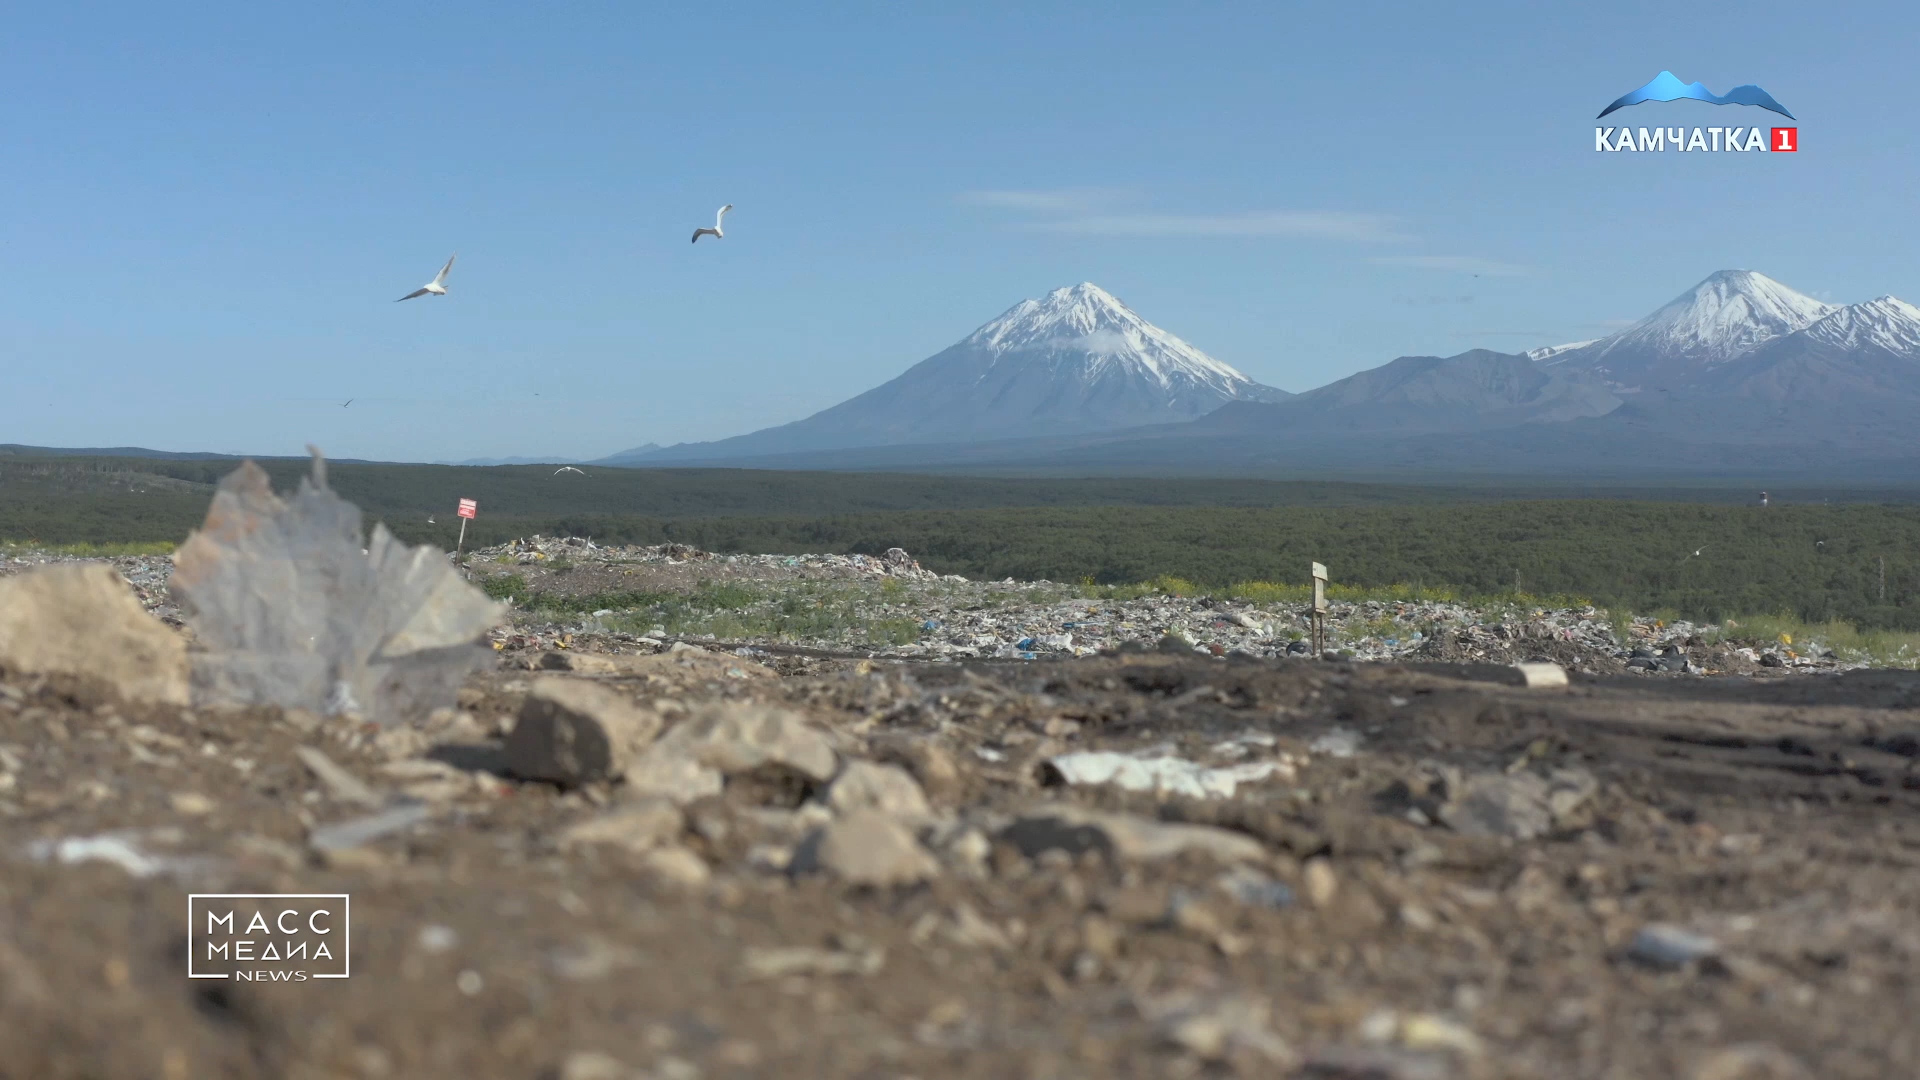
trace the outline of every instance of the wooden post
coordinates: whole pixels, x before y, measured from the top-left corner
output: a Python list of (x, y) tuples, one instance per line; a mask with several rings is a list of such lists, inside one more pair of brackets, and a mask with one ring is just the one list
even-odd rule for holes
[(455, 561), (458, 562), (464, 543), (464, 534), (466, 530), (467, 518), (463, 517), (460, 520), (460, 530), (459, 537), (457, 541)]
[(1310, 565), (1313, 587), (1313, 605), (1311, 615), (1312, 650), (1315, 657), (1322, 656), (1327, 646), (1325, 620), (1328, 607), (1326, 592), (1328, 573), (1325, 565), (1313, 561)]

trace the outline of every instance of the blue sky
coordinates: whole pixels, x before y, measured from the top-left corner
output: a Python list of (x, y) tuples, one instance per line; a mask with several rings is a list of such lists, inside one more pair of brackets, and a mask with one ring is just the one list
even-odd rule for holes
[[(592, 458), (638, 444), (724, 437), (806, 415), (886, 380), (1027, 296), (1091, 279), (1155, 322), (1259, 380), (1298, 392), (1404, 354), (1523, 348), (1603, 335), (1722, 268), (1752, 268), (1836, 303), (1920, 294), (1914, 125), (1920, 16), (1912, 6), (1612, 4), (1580, 11), (1530, 4), (1193, 5), (1175, 15), (1126, 4), (974, 4), (964, 17), (910, 4), (765, 5), (505, 4), (33, 5), (11, 13), (0, 56), (0, 442), (298, 454), (311, 441), (333, 456), (435, 461), (518, 454)], [(1664, 68), (1718, 92), (1757, 82), (1795, 113), (1805, 149), (1796, 155), (1596, 154), (1594, 114)], [(1760, 109), (1678, 102), (1641, 104), (1607, 118), (1642, 125), (1769, 124)], [(457, 250), (449, 296), (395, 304)], [(721, 202), (735, 203), (724, 242), (687, 242)]]

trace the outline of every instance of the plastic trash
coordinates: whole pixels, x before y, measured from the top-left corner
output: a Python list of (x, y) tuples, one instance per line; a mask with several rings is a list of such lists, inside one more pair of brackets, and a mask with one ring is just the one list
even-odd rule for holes
[(1049, 759), (1045, 764), (1060, 781), (1070, 785), (1111, 784), (1127, 790), (1200, 798), (1232, 798), (1240, 784), (1260, 782), (1283, 770), (1280, 762), (1269, 761), (1214, 768), (1172, 756), (1140, 757), (1114, 752), (1075, 752)]
[(313, 470), (290, 499), (275, 497), (266, 472), (249, 460), (221, 481), (202, 529), (190, 536), (177, 555), (171, 585), (204, 652), (194, 657), (193, 692), (197, 703), (268, 704), (389, 723), (455, 704), (459, 684), (493, 655), (483, 636), (503, 619), (505, 610), (467, 582), (431, 546), (407, 547), (378, 524), (363, 549), (361, 511), (327, 488), (324, 458), (312, 448)]

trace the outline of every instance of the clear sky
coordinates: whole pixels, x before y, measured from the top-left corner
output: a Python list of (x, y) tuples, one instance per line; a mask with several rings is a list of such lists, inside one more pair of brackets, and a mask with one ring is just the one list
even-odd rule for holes
[[(1159, 325), (1263, 382), (1298, 392), (1404, 354), (1530, 347), (1598, 336), (1652, 310), (1718, 268), (1753, 268), (1832, 302), (1920, 296), (1920, 201), (1917, 195), (1920, 10), (1908, 3), (1810, 4), (1194, 4), (1173, 15), (1126, 3), (971, 4), (963, 17), (909, 4), (737, 5), (456, 3), (452, 4), (34, 4), (10, 10), (0, 61), (0, 442), (295, 454), (312, 441), (334, 456), (426, 461), (517, 455), (593, 458), (642, 443), (718, 438), (801, 417), (891, 378), (1027, 296), (1090, 279)], [(1804, 148), (1799, 154), (1596, 154), (1595, 114), (1663, 69), (1717, 92), (1756, 82), (1796, 114)], [(1647, 126), (1771, 124), (1761, 109), (1679, 102), (1636, 105), (1607, 119)], [(459, 252), (448, 295), (394, 304)], [(731, 201), (724, 242), (688, 239)]]

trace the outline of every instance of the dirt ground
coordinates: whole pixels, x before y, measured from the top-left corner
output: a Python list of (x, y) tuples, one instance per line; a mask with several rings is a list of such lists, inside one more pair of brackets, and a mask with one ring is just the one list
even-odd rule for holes
[[(1054, 662), (948, 665), (796, 659), (775, 672), (733, 656), (681, 652), (640, 669), (538, 673), (505, 658), (425, 727), (381, 733), (277, 711), (128, 707), (81, 683), (0, 682), (0, 1079), (513, 1077), (522, 1080), (730, 1077), (971, 1078), (1281, 1076), (1370, 1080), (1508, 1077), (1727, 1080), (1920, 1076), (1920, 814), (1920, 675), (1872, 671), (1789, 679), (1576, 677), (1568, 689), (1526, 689), (1509, 668), (1221, 658), (1136, 651)], [(930, 880), (872, 887), (804, 870), (807, 831), (833, 818), (820, 782), (779, 769), (740, 773), (648, 843), (563, 843), (567, 829), (634, 804), (622, 782), (562, 787), (507, 777), (503, 741), (536, 677), (594, 681), (671, 718), (710, 701), (771, 702), (802, 712), (843, 761), (896, 762), (915, 776), (933, 810), (918, 832)], [(351, 979), (286, 983), (187, 980), (187, 893), (346, 892), (352, 896)], [(1225, 797), (1185, 797), (1063, 781), (1058, 756), (1088, 749), (1273, 768)], [(427, 820), (360, 846), (318, 850), (313, 830), (371, 812), (295, 754), (315, 747), (377, 794), (411, 797)], [(1122, 839), (1157, 822), (1225, 829), (1166, 857)], [(59, 841), (104, 835), (143, 862), (86, 860)], [(1033, 825), (1061, 805), (1121, 815), (1050, 831)]]

